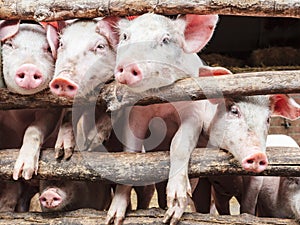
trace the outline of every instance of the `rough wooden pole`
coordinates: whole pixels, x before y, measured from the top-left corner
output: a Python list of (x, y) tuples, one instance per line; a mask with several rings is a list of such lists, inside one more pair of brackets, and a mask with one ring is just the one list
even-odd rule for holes
[[(29, 225), (33, 224), (46, 225), (54, 225), (58, 224), (71, 225), (77, 224), (78, 225), (105, 225), (106, 212), (89, 209), (80, 209), (72, 212), (50, 213), (0, 213), (0, 225), (15, 224)], [(248, 214), (244, 214), (237, 216), (216, 216), (208, 214), (192, 213), (185, 213), (180, 221), (180, 225), (192, 225), (190, 224), (199, 225), (213, 225), (217, 224), (230, 225), (242, 225), (246, 224), (251, 225), (268, 225), (266, 224), (281, 225), (283, 224), (294, 225), (298, 224), (293, 220), (289, 219), (259, 218)], [(127, 214), (123, 224), (126, 225), (152, 225), (163, 224), (162, 221), (165, 211), (161, 209), (152, 208), (148, 210), (138, 210)]]
[[(39, 179), (54, 179), (101, 180), (138, 185), (162, 181), (168, 179), (169, 163), (169, 152), (127, 153), (111, 153), (89, 152), (75, 152), (71, 159), (67, 161), (58, 161), (54, 159), (54, 150), (43, 150), (40, 158), (39, 165), (38, 175), (33, 177)], [(189, 176), (196, 177), (210, 175), (255, 175), (255, 174), (244, 171), (232, 155), (221, 150), (215, 149), (200, 148), (194, 150), (189, 165)], [(276, 148), (268, 148), (267, 152), (269, 163), (267, 169), (259, 175), (289, 176), (300, 176), (300, 152), (298, 148)], [(15, 161), (19, 152), (15, 150), (2, 150), (0, 153), (0, 163), (1, 167), (0, 174), (0, 178), (5, 179), (12, 179), (12, 173)]]
[(249, 0), (245, 1), (235, 0), (175, 0), (104, 0), (100, 1), (96, 0), (74, 0), (70, 1), (60, 0), (41, 0), (37, 1), (23, 0), (2, 0), (0, 3), (0, 19), (25, 19), (42, 21), (43, 20), (58, 20), (76, 18), (90, 18), (102, 16), (113, 15), (123, 16), (140, 14), (148, 12), (153, 12), (163, 14), (181, 14), (185, 13), (206, 14), (213, 14), (236, 15), (259, 16), (297, 17), (300, 18), (300, 6), (298, 0)]
[(207, 98), (232, 97), (239, 95), (259, 95), (279, 93), (300, 93), (300, 69), (293, 71), (271, 71), (261, 72), (243, 73), (225, 76), (193, 78), (188, 78), (177, 82), (173, 85), (153, 91), (149, 91), (141, 95), (131, 91), (125, 86), (114, 83), (106, 84), (100, 93), (92, 93), (85, 99), (77, 97), (74, 102), (63, 97), (58, 98), (54, 96), (48, 91), (43, 92), (32, 96), (24, 96), (10, 93), (5, 89), (0, 89), (0, 109), (42, 108), (59, 107), (74, 107), (84, 105), (107, 105), (109, 110), (112, 111), (119, 109), (125, 106), (136, 104), (141, 105), (147, 105), (157, 103), (176, 101), (198, 100)]

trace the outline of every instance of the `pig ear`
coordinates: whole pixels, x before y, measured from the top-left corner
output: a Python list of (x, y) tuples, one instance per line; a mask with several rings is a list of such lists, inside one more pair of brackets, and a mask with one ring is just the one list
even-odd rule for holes
[(272, 116), (280, 116), (291, 120), (295, 120), (299, 118), (300, 118), (300, 105), (297, 103), (296, 103), (294, 99), (286, 95), (282, 94), (276, 94), (278, 95), (274, 95), (270, 96), (270, 101), (272, 113)]
[(97, 32), (100, 34), (105, 36), (112, 46), (115, 49), (119, 41), (119, 37), (117, 32), (116, 30), (117, 26), (117, 22), (121, 19), (119, 17), (115, 17), (111, 16), (113, 17), (106, 17), (99, 21), (97, 24), (96, 32)]
[(1, 42), (2, 42), (11, 37), (15, 35), (19, 30), (20, 20), (4, 20), (0, 22), (0, 38)]
[(47, 40), (51, 49), (52, 55), (55, 60), (57, 56), (57, 51), (59, 43), (58, 38), (58, 24), (55, 24), (55, 26), (51, 25), (53, 24), (49, 24), (46, 26)]
[(233, 73), (229, 70), (223, 67), (213, 67), (207, 66), (203, 66), (199, 68), (199, 77), (208, 76), (216, 76), (232, 74)]
[[(216, 76), (232, 74), (232, 72), (227, 69), (223, 67), (217, 67), (203, 66), (199, 68), (199, 77), (208, 76)], [(225, 100), (221, 98), (213, 98), (211, 99), (207, 99), (213, 104), (218, 104)]]
[(213, 34), (215, 28), (218, 21), (218, 15), (195, 15), (189, 14), (185, 16), (185, 20), (186, 24), (184, 33), (185, 41), (185, 42), (183, 46), (184, 51), (188, 53), (196, 53), (200, 51), (208, 42), (211, 38)]

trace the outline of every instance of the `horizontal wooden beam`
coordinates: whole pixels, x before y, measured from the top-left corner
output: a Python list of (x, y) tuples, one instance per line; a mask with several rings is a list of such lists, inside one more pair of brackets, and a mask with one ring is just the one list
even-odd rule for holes
[[(40, 158), (38, 174), (35, 178), (40, 179), (56, 179), (97, 180), (114, 181), (112, 182), (140, 185), (138, 184), (151, 183), (165, 180), (168, 178), (169, 164), (169, 152), (126, 153), (111, 153), (89, 152), (75, 152), (71, 159), (67, 161), (58, 161), (54, 159), (54, 152), (51, 148), (47, 150), (43, 150)], [(210, 148), (200, 148), (194, 150), (189, 164), (189, 173), (190, 177), (194, 177), (216, 175), (255, 175), (255, 174), (244, 171), (232, 155), (222, 150)], [(272, 147), (267, 150), (269, 165), (266, 170), (258, 175), (287, 176), (300, 176), (300, 152), (298, 148), (278, 148)], [(12, 179), (12, 173), (15, 161), (18, 154), (18, 150), (0, 150), (0, 163), (1, 167), (0, 174), (0, 178), (5, 179)]]
[(185, 14), (189, 13), (200, 14), (216, 14), (233, 15), (262, 16), (293, 17), (300, 18), (300, 6), (298, 0), (250, 0), (246, 1), (230, 0), (170, 0), (104, 0), (100, 1), (96, 0), (75, 0), (71, 1), (59, 0), (42, 0), (38, 1), (18, 0), (2, 0), (0, 3), (0, 19), (25, 19), (42, 21), (43, 20), (57, 20), (77, 18), (90, 18), (111, 15), (125, 16), (130, 15), (136, 15), (148, 12), (170, 15), (171, 14)]
[(123, 107), (135, 104), (140, 105), (146, 105), (158, 103), (177, 101), (197, 100), (209, 98), (228, 97), (233, 97), (239, 95), (258, 95), (280, 93), (300, 93), (300, 70), (293, 71), (270, 71), (260, 72), (242, 73), (231, 75), (212, 77), (188, 78), (181, 80), (170, 86), (146, 92), (142, 94), (138, 94), (131, 91), (124, 85), (117, 84), (114, 82), (105, 85), (99, 94), (94, 92), (90, 94), (85, 98), (76, 97), (74, 101), (61, 97), (56, 97), (51, 94), (49, 90), (37, 94), (32, 96), (24, 96), (11, 93), (5, 89), (0, 89), (0, 109), (42, 108), (59, 107), (73, 107), (85, 105), (107, 105), (109, 111), (117, 110)]
[[(106, 212), (89, 209), (81, 209), (76, 211), (56, 213), (0, 213), (0, 225), (15, 224), (21, 224), (25, 225), (38, 224), (42, 225), (55, 224), (74, 225), (72, 224), (83, 225), (104, 225), (105, 223)], [(184, 213), (184, 214), (180, 221), (180, 225), (188, 225), (193, 224), (198, 225), (202, 224), (211, 225), (219, 224), (228, 225), (242, 225), (246, 224), (251, 225), (268, 225), (266, 224), (281, 225), (283, 224), (294, 225), (298, 224), (293, 220), (289, 219), (271, 218), (260, 218), (247, 214), (232, 216), (217, 216), (208, 214), (192, 213)], [(163, 224), (162, 221), (165, 211), (161, 209), (152, 208), (147, 210), (138, 210), (127, 213), (126, 217), (123, 224), (128, 225), (134, 224), (137, 225), (146, 225)]]

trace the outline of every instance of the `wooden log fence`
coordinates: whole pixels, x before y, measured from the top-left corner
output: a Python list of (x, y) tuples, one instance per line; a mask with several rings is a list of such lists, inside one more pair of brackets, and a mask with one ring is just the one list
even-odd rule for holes
[(42, 0), (38, 1), (18, 0), (2, 0), (0, 3), (0, 19), (25, 19), (41, 21), (52, 20), (59, 20), (75, 18), (92, 18), (102, 16), (114, 15), (121, 16), (136, 15), (151, 12), (168, 15), (193, 13), (196, 14), (214, 14), (235, 15), (258, 16), (264, 16), (291, 17), (300, 18), (300, 4), (298, 0), (247, 0), (243, 1), (237, 0), (195, 0), (191, 1), (181, 0), (106, 0), (99, 1), (95, 0), (75, 0), (71, 1), (59, 0)]
[(139, 105), (146, 105), (165, 102), (191, 100), (197, 100), (209, 98), (230, 97), (241, 95), (259, 95), (280, 93), (284, 94), (289, 93), (300, 93), (300, 70), (293, 70), (291, 71), (272, 71), (245, 73), (231, 75), (211, 77), (187, 78), (179, 81), (172, 85), (153, 91), (148, 91), (142, 95), (132, 92), (124, 85), (119, 85), (114, 82), (105, 85), (99, 94), (93, 92), (85, 98), (75, 98), (75, 102), (62, 97), (57, 97), (51, 94), (48, 90), (35, 95), (25, 96), (11, 93), (5, 89), (0, 89), (0, 110), (10, 109), (33, 108), (66, 107), (74, 107), (89, 104), (106, 105), (109, 111), (117, 110), (125, 106), (136, 104)]
[[(36, 224), (55, 225), (59, 224), (68, 225), (87, 225), (85, 224), (94, 225), (104, 225), (105, 223), (106, 212), (87, 209), (81, 209), (72, 212), (50, 213), (0, 213), (0, 225), (15, 224), (29, 225)], [(271, 225), (269, 224), (278, 225), (297, 225), (298, 223), (290, 219), (266, 218), (260, 218), (246, 214), (243, 214), (239, 216), (216, 216), (208, 214), (192, 213), (185, 213), (181, 219), (179, 225), (213, 225), (217, 224), (230, 225)], [(134, 212), (127, 213), (126, 219), (124, 221), (124, 225), (163, 225), (162, 221), (165, 210), (152, 208), (147, 210), (138, 210)]]
[[(67, 161), (59, 161), (54, 159), (54, 149), (42, 150), (39, 165), (38, 175), (34, 178), (41, 179), (54, 179), (97, 180), (111, 181), (119, 183), (124, 183), (136, 185), (143, 183), (152, 183), (168, 179), (169, 163), (169, 152), (126, 153), (75, 152), (71, 159)], [(247, 175), (290, 176), (300, 176), (300, 150), (297, 148), (283, 148), (273, 147), (267, 149), (267, 155), (269, 160), (269, 164), (266, 170), (259, 174), (244, 171), (231, 154), (219, 149), (213, 148), (198, 148), (193, 151), (189, 164), (189, 176), (192, 177), (222, 175)], [(0, 163), (1, 167), (0, 174), (0, 179), (12, 179), (13, 166), (18, 154), (18, 150), (2, 150), (0, 153)]]

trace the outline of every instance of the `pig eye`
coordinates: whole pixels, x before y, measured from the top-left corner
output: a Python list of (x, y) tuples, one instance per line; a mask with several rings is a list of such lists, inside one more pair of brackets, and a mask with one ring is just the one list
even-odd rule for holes
[(103, 44), (98, 44), (96, 48), (97, 50), (101, 50), (105, 48), (105, 45)]
[(240, 113), (238, 107), (234, 105), (233, 104), (230, 108), (230, 113), (235, 116), (239, 117), (240, 115)]
[(170, 43), (170, 37), (168, 36), (164, 37), (162, 40), (162, 44), (166, 44), (165, 45)]
[(125, 33), (123, 33), (121, 37), (121, 38), (123, 41), (128, 40), (128, 35)]
[(14, 46), (11, 40), (7, 40), (5, 43), (6, 46), (10, 48), (14, 48)]

